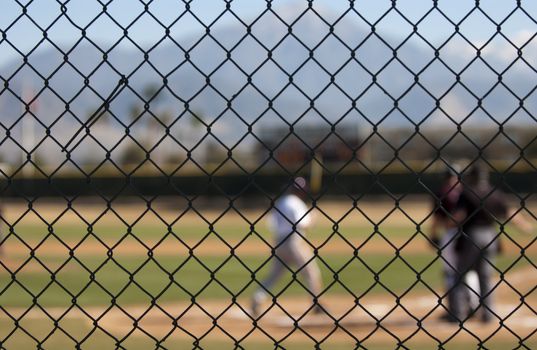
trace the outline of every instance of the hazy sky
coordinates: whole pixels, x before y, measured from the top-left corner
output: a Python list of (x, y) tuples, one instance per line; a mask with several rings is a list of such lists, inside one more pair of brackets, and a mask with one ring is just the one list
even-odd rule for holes
[[(128, 28), (129, 36), (138, 44), (144, 47), (149, 47), (160, 40), (165, 34), (165, 26), (169, 27), (173, 38), (205, 30), (202, 24), (209, 25), (226, 9), (226, 0), (191, 0), (190, 9), (197, 18), (185, 12), (185, 0), (153, 0), (148, 7), (154, 18), (144, 11), (144, 0), (112, 0), (103, 14), (103, 4), (96, 0), (19, 0), (23, 4), (27, 4), (27, 16), (23, 14), (23, 8), (15, 0), (3, 0), (0, 18), (0, 28), (10, 43), (25, 54), (38, 44), (41, 48), (50, 47), (50, 43), (40, 43), (43, 39), (43, 29), (47, 29), (48, 39), (57, 44), (70, 44), (81, 38), (81, 28), (86, 28), (87, 36), (97, 42), (110, 42), (119, 40), (123, 34), (121, 27)], [(481, 0), (480, 8), (495, 21), (502, 24), (502, 33), (509, 37), (514, 36), (520, 32), (537, 32), (537, 25), (518, 8), (510, 19), (504, 20), (516, 7), (516, 0)], [(479, 9), (461, 23), (461, 32), (474, 42), (484, 42), (496, 31), (496, 27)], [(453, 25), (441, 17), (436, 10), (418, 26), (419, 32), (434, 43), (441, 42), (454, 32)], [(248, 23), (268, 8), (266, 0), (231, 0), (231, 9), (240, 19)], [(371, 22), (376, 22), (391, 6), (391, 0), (356, 0), (354, 6), (357, 12)], [(459, 22), (475, 5), (475, 0), (438, 0), (438, 7), (454, 22)], [(397, 0), (397, 9), (413, 22), (418, 21), (433, 5), (433, 0)], [(386, 18), (377, 25), (379, 32), (394, 35), (407, 35), (412, 27), (393, 10)], [(332, 21), (351, 7), (348, 0), (313, 0), (314, 7), (331, 14), (327, 20)], [(269, 0), (275, 12), (284, 11), (292, 7), (307, 9), (308, 2), (304, 0)], [(12, 59), (21, 57), (9, 43), (0, 39), (0, 65)], [(522, 0), (522, 9), (537, 19), (537, 0)], [(215, 23), (215, 27), (238, 23), (238, 19), (228, 12)], [(363, 26), (367, 25), (356, 14), (349, 15)], [(61, 3), (65, 4), (66, 11), (62, 11)], [(180, 15), (182, 19), (175, 22)]]

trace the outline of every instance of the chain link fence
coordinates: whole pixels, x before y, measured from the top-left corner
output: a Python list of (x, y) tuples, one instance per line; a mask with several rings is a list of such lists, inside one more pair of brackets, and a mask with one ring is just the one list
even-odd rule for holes
[(0, 21), (0, 116), (0, 172), (3, 203), (0, 242), (0, 349), (61, 348), (170, 349), (255, 348), (265, 349), (492, 348), (530, 349), (537, 346), (535, 212), (537, 137), (536, 107), (537, 6), (529, 1), (359, 1), (123, 0), (5, 0)]

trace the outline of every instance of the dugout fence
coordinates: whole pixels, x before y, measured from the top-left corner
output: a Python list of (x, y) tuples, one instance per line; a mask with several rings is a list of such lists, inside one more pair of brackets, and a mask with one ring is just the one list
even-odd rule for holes
[[(441, 1), (276, 1), (135, 0), (131, 1), (8, 0), (0, 20), (0, 80), (0, 175), (2, 203), (0, 243), (0, 349), (37, 348), (195, 349), (304, 348), (326, 349), (429, 348), (530, 349), (536, 347), (536, 229), (524, 235), (511, 224), (519, 216), (535, 227), (536, 146), (537, 6), (529, 1), (480, 1), (452, 3)], [(471, 188), (468, 176), (476, 164), (492, 173), (492, 187), (475, 207), (493, 216), (495, 237), (480, 253), (492, 274), (490, 292), (484, 295), (472, 289), (481, 311), (490, 294), (497, 300), (490, 323), (482, 324), (474, 315), (454, 320), (446, 303), (454, 286), (446, 288), (441, 279), (446, 250), (431, 240), (431, 220), (441, 210), (455, 223), (438, 192), (445, 170), (455, 172), (461, 184)], [(303, 239), (313, 262), (321, 267), (323, 290), (314, 296), (300, 275), (305, 266), (289, 266), (280, 258), (268, 224), (278, 199), (293, 187), (296, 177), (305, 177), (311, 185), (306, 202), (318, 221)], [(287, 274), (274, 290), (261, 313), (251, 313), (251, 298), (275, 261), (283, 261)], [(510, 213), (503, 218), (485, 204), (493, 191), (506, 192)], [(489, 257), (488, 249), (502, 240), (503, 254)], [(314, 314), (311, 303), (322, 303), (322, 314)], [(462, 235), (467, 220), (456, 225)]]

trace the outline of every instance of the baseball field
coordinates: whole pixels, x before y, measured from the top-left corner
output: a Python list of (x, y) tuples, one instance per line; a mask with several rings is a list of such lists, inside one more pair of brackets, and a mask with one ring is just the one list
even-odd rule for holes
[[(309, 312), (311, 297), (300, 282), (289, 273), (273, 292), (276, 303), (268, 303), (256, 325), (248, 315), (251, 295), (269, 269), (272, 243), (267, 213), (262, 205), (197, 202), (189, 203), (177, 198), (162, 198), (148, 203), (135, 198), (108, 203), (98, 199), (77, 199), (69, 205), (64, 201), (41, 199), (30, 204), (23, 201), (4, 202), (4, 216), (9, 226), (4, 225), (0, 269), (0, 349), (67, 349), (79, 344), (81, 349), (149, 349), (154, 348), (181, 349), (195, 348), (204, 349), (312, 349), (318, 342), (321, 349), (381, 349), (484, 348), (488, 349), (537, 348), (537, 294), (537, 247), (534, 236), (522, 235), (508, 225), (502, 239), (504, 250), (496, 262), (495, 287), (496, 312), (504, 321), (485, 325), (471, 319), (461, 328), (438, 319), (444, 310), (438, 301), (444, 294), (441, 276), (441, 262), (425, 237), (428, 232), (430, 211), (428, 198), (410, 197), (395, 203), (393, 199), (366, 198), (355, 203), (346, 198), (319, 201), (314, 211), (316, 223), (308, 235), (322, 271), (324, 291), (320, 298), (329, 315), (315, 315)], [(530, 212), (537, 213), (537, 203), (531, 202), (525, 205)]]

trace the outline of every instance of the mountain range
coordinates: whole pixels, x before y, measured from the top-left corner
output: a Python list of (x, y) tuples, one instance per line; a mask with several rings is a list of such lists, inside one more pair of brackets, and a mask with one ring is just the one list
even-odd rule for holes
[[(41, 140), (48, 156), (58, 155), (61, 147), (114, 89), (123, 75), (129, 82), (110, 103), (109, 110), (120, 122), (109, 118), (107, 124), (95, 124), (91, 143), (111, 147), (125, 138), (125, 128), (138, 114), (141, 118), (129, 127), (130, 134), (143, 138), (148, 133), (164, 136), (165, 126), (147, 122), (152, 118), (144, 110), (145, 100), (149, 100), (148, 109), (170, 126), (170, 132), (189, 148), (206, 137), (205, 126), (210, 126), (210, 138), (217, 138), (230, 147), (240, 141), (247, 147), (252, 138), (248, 126), (257, 136), (266, 128), (280, 127), (285, 124), (330, 126), (334, 122), (339, 127), (353, 126), (365, 134), (373, 128), (415, 127), (457, 129), (456, 123), (464, 121), (463, 126), (497, 127), (500, 122), (509, 125), (535, 124), (534, 114), (537, 110), (537, 99), (534, 93), (536, 77), (537, 45), (530, 33), (523, 33), (509, 42), (498, 35), (481, 49), (482, 43), (470, 43), (457, 33), (446, 43), (428, 43), (418, 33), (379, 33), (364, 25), (351, 13), (334, 22), (326, 22), (326, 18), (338, 18), (325, 9), (304, 12), (294, 6), (267, 12), (248, 27), (239, 22), (191, 35), (165, 38), (152, 48), (141, 49), (124, 37), (120, 44), (91, 42), (85, 39), (76, 44), (42, 48), (28, 56), (27, 62), (17, 59), (0, 67), (0, 76), (7, 86), (0, 95), (1, 121), (15, 139), (22, 133), (21, 115), (26, 101), (37, 95), (31, 110), (36, 116), (33, 146)], [(18, 146), (8, 137), (2, 143), (5, 158)], [(46, 127), (54, 139), (46, 137)], [(160, 91), (154, 98), (147, 93)], [(92, 153), (89, 145), (85, 153)]]

